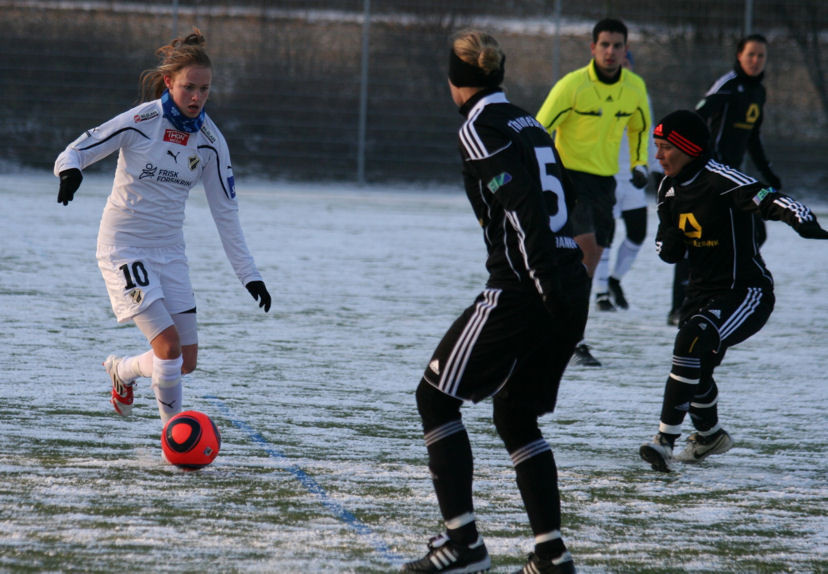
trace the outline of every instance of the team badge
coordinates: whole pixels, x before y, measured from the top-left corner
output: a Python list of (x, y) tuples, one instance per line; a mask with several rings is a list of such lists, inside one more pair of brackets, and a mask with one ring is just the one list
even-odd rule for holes
[(136, 305), (141, 303), (143, 301), (144, 295), (141, 289), (137, 288), (128, 293), (129, 296)]
[(188, 164), (191, 171), (196, 169), (200, 162), (200, 160), (198, 156), (193, 155), (188, 158)]
[(500, 174), (494, 177), (488, 182), (487, 186), (490, 191), (494, 193), (500, 188), (508, 183), (512, 180), (512, 176), (507, 172), (501, 172)]
[(763, 199), (769, 194), (774, 191), (770, 188), (763, 188), (753, 197), (753, 201), (756, 205), (760, 205)]

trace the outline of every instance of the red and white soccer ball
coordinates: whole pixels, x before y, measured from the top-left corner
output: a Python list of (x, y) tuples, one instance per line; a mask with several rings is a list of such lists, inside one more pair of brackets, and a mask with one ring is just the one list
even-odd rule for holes
[(221, 439), (220, 433), (213, 421), (204, 413), (198, 411), (188, 410), (175, 415), (167, 421), (162, 432), (161, 439), (162, 450), (167, 461), (174, 465), (187, 470), (196, 470), (211, 464), (220, 451)]

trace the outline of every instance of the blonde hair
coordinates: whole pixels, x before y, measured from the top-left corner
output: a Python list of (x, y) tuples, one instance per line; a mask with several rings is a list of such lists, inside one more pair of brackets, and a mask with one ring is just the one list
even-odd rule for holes
[(164, 76), (173, 76), (185, 68), (191, 66), (198, 66), (212, 69), (211, 61), (205, 50), (206, 40), (198, 28), (193, 26), (193, 32), (185, 37), (173, 39), (170, 43), (159, 48), (155, 51), (161, 62), (156, 68), (143, 71), (140, 77), (141, 95), (142, 102), (156, 99), (160, 97), (166, 88), (164, 81)]
[(487, 75), (501, 70), (504, 59), (504, 53), (496, 39), (486, 32), (475, 29), (465, 29), (453, 34), (451, 43), (452, 48), (459, 58), (465, 62), (483, 70)]

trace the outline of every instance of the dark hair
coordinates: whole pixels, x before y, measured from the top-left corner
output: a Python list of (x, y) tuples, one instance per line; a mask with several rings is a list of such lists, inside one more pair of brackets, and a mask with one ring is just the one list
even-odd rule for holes
[(754, 33), (744, 37), (740, 40), (737, 46), (737, 55), (741, 53), (745, 47), (747, 43), (752, 42), (757, 42), (762, 44), (767, 45), (767, 39), (763, 35), (758, 33)]
[(597, 43), (599, 34), (603, 32), (619, 33), (623, 34), (625, 43), (626, 43), (628, 33), (627, 28), (623, 22), (617, 19), (611, 18), (605, 18), (596, 23), (593, 29), (592, 38), (593, 43)]

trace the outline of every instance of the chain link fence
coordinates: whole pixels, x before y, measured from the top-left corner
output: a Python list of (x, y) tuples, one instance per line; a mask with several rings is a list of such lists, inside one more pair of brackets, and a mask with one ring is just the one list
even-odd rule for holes
[(154, 49), (197, 25), (205, 35), (214, 65), (214, 82), (208, 109), (229, 142), (237, 176), (344, 181), (434, 182), (458, 180), (456, 131), (461, 119), (449, 97), (446, 78), (448, 36), (459, 27), (474, 26), (490, 30), (507, 52), (506, 90), (513, 102), (535, 113), (558, 77), (589, 62), (592, 25), (601, 17), (619, 17), (627, 23), (637, 71), (646, 80), (657, 118), (676, 108), (693, 108), (713, 81), (734, 65), (736, 41), (747, 32), (761, 32), (770, 40), (765, 82), (768, 92), (763, 133), (767, 150), (783, 180), (814, 190), (828, 184), (825, 150), (828, 143), (828, 3), (823, 0), (693, 0), (671, 3), (642, 0), (587, 2), (482, 0), (340, 0), (83, 2), (77, 1), (0, 1), (0, 124), (3, 128), (1, 168), (50, 167), (58, 153), (79, 134), (137, 103), (139, 73), (156, 65)]

